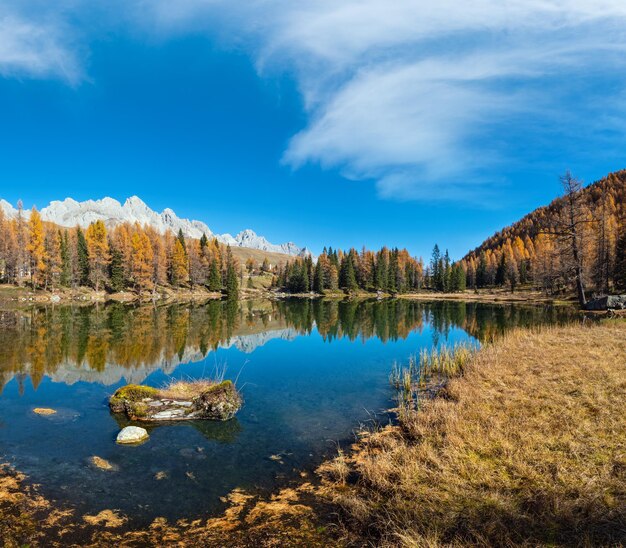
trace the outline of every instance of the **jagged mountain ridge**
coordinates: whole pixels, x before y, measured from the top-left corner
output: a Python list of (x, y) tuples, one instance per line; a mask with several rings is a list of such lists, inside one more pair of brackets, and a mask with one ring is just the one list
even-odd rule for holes
[[(301, 248), (292, 242), (273, 244), (250, 229), (244, 230), (234, 237), (229, 234), (215, 234), (204, 222), (179, 218), (173, 210), (168, 208), (159, 213), (151, 209), (137, 196), (132, 196), (125, 201), (123, 205), (118, 201), (109, 197), (81, 202), (68, 198), (62, 201), (53, 201), (40, 212), (43, 220), (65, 227), (79, 226), (85, 228), (94, 221), (101, 220), (109, 227), (126, 222), (152, 226), (162, 234), (169, 230), (177, 234), (180, 229), (186, 237), (199, 239), (204, 233), (208, 237), (215, 237), (224, 244), (295, 256), (303, 256), (310, 253), (307, 248)], [(17, 209), (5, 200), (0, 200), (0, 207), (9, 219), (17, 216)], [(28, 215), (29, 211), (25, 209), (24, 214)]]

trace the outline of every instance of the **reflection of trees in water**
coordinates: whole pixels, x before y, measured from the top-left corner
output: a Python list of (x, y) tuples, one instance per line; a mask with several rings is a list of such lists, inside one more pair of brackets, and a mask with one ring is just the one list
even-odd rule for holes
[(230, 343), (233, 337), (250, 336), (289, 327), (298, 333), (309, 334), (315, 327), (326, 342), (346, 337), (351, 340), (376, 337), (385, 342), (406, 338), (411, 332), (423, 330), (427, 324), (432, 328), (434, 345), (440, 336), (446, 338), (453, 327), (462, 328), (480, 341), (489, 341), (511, 327), (560, 322), (572, 317), (575, 312), (563, 308), (452, 302), (429, 302), (401, 300), (332, 301), (301, 299), (291, 299), (286, 301), (270, 302), (211, 301), (201, 305), (180, 304), (164, 306), (141, 306), (118, 304), (83, 306), (36, 307), (25, 310), (0, 312), (0, 387), (13, 376), (27, 372), (36, 388), (45, 374), (54, 374), (62, 363), (102, 372), (109, 363), (131, 369), (184, 360), (190, 351), (205, 356), (211, 350)]
[(351, 340), (376, 337), (385, 342), (406, 338), (411, 332), (421, 332), (426, 324), (432, 328), (435, 346), (439, 338), (447, 339), (452, 327), (461, 328), (481, 342), (491, 341), (507, 329), (515, 327), (524, 327), (544, 323), (557, 323), (571, 320), (576, 314), (574, 309), (545, 306), (495, 305), (471, 302), (447, 301), (430, 302), (393, 299), (378, 301), (331, 301), (295, 299), (274, 303), (288, 324), (303, 333), (310, 333), (314, 326), (326, 341), (346, 337)]

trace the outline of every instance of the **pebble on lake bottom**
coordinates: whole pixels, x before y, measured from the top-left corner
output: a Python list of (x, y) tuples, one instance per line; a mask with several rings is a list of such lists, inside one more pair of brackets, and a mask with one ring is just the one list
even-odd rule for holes
[(115, 466), (105, 459), (98, 456), (92, 456), (89, 461), (96, 467), (102, 470), (112, 471), (117, 469)]
[(39, 415), (46, 416), (56, 414), (56, 410), (49, 408), (40, 408), (38, 407), (33, 409), (34, 413)]

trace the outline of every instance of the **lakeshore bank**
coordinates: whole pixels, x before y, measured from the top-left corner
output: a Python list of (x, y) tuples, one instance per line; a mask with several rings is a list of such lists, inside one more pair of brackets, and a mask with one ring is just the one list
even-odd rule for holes
[(459, 378), (450, 379), (438, 396), (426, 400), (399, 425), (364, 433), (354, 445), (320, 467), (318, 478), (307, 477), (265, 499), (235, 489), (228, 497), (229, 508), (218, 518), (170, 523), (157, 518), (148, 529), (134, 529), (127, 517), (108, 509), (93, 516), (81, 516), (48, 500), (20, 474), (6, 467), (0, 468), (0, 537), (6, 546), (316, 546), (564, 545), (619, 545), (626, 542), (626, 419), (623, 412), (626, 399), (626, 320), (605, 320), (567, 326), (514, 331), (480, 349)]
[[(374, 299), (397, 298), (411, 300), (438, 301), (457, 301), (511, 304), (534, 304), (577, 305), (573, 295), (556, 298), (531, 289), (523, 289), (513, 292), (502, 289), (489, 289), (477, 291), (470, 290), (454, 293), (444, 293), (432, 291), (426, 291), (391, 295), (380, 292), (353, 291), (347, 293), (343, 291), (327, 291), (322, 294), (313, 292), (293, 294), (266, 287), (240, 288), (238, 300), (257, 299), (322, 298), (332, 300), (357, 299)], [(198, 302), (225, 299), (225, 295), (219, 292), (212, 292), (200, 286), (192, 288), (175, 288), (167, 286), (160, 286), (153, 292), (138, 293), (130, 290), (116, 293), (95, 290), (87, 287), (66, 288), (49, 291), (5, 284), (0, 284), (0, 306), (4, 303), (15, 305), (44, 304), (96, 303), (111, 302), (150, 302), (156, 300), (164, 302)]]

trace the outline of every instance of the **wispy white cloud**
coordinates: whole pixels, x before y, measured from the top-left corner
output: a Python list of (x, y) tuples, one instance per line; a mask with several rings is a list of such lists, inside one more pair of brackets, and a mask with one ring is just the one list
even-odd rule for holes
[[(347, 178), (376, 181), (381, 196), (404, 199), (472, 199), (479, 188), (482, 193), (505, 163), (517, 160), (511, 152), (530, 149), (530, 142), (588, 132), (593, 139), (594, 119), (621, 119), (626, 78), (620, 76), (626, 67), (626, 3), (621, 0), (480, 0), (440, 0), (434, 3), (421, 0), (319, 0), (307, 3), (288, 0), (254, 0), (230, 3), (223, 0), (131, 0), (114, 4), (115, 12), (108, 13), (108, 23), (140, 36), (167, 40), (170, 36), (188, 33), (207, 33), (226, 47), (244, 48), (251, 54), (262, 77), (288, 72), (295, 79), (303, 97), (309, 123), (289, 142), (283, 161), (295, 169), (307, 162), (341, 170)], [(60, 76), (73, 80), (81, 73), (75, 54), (52, 28), (23, 22), (4, 24), (0, 13), (0, 70), (4, 75), (22, 72), (35, 76)], [(610, 73), (615, 90), (590, 89), (588, 78), (601, 78)], [(532, 161), (530, 156), (517, 161)]]
[(16, 13), (10, 12), (6, 9), (0, 9), (0, 75), (7, 77), (48, 78), (60, 78), (71, 84), (75, 84), (82, 78), (83, 72), (77, 54), (75, 46), (67, 41), (67, 35), (64, 35), (64, 23), (37, 22)]
[(243, 4), (206, 0), (189, 0), (174, 5), (165, 1), (152, 5), (158, 31), (165, 34), (191, 28), (214, 33), (221, 28), (221, 40), (249, 48), (261, 75), (271, 76), (275, 71), (292, 73), (303, 96), (309, 122), (290, 142), (283, 161), (296, 169), (307, 162), (340, 169), (347, 178), (374, 180), (382, 197), (405, 199), (476, 199), (492, 183), (501, 184), (502, 178), (496, 175), (506, 163), (534, 160), (522, 153), (540, 140), (568, 139), (574, 134), (592, 134), (597, 127), (594, 121), (614, 111), (621, 115), (621, 90), (612, 97), (606, 89), (600, 102), (597, 90), (588, 90), (586, 80), (625, 69), (626, 5), (622, 0), (602, 0), (591, 3), (585, 0), (441, 0), (433, 3), (420, 0), (358, 0), (302, 2), (259, 0)]

